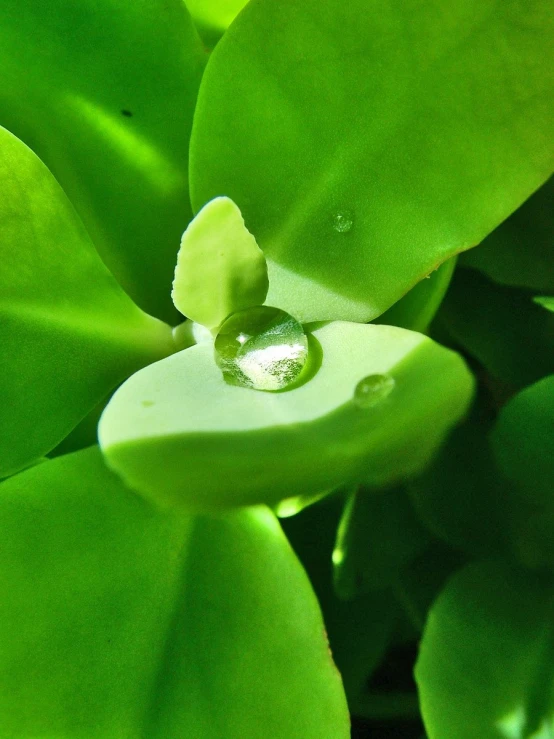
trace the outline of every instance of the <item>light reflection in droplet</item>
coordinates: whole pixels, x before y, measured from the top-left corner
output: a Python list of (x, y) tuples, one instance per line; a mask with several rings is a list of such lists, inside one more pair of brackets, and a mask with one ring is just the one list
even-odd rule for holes
[(295, 382), (305, 366), (308, 356), (308, 342), (307, 337), (300, 323), (287, 313), (279, 309), (266, 306), (257, 306), (232, 314), (220, 327), (214, 343), (216, 361), (220, 367), (227, 382), (234, 384), (259, 390), (272, 391), (282, 390)]

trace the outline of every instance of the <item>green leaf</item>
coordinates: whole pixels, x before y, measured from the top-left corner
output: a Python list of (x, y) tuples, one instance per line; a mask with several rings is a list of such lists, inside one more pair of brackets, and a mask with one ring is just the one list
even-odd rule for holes
[(0, 610), (2, 657), (0, 661), (0, 723), (2, 736), (111, 739), (115, 737), (259, 739), (261, 729), (279, 739), (345, 739), (349, 736), (348, 717), (340, 680), (328, 652), (320, 610), (305, 575), (272, 514), (265, 509), (245, 510), (214, 518), (161, 515), (126, 489), (105, 467), (96, 448), (53, 460), (0, 484), (0, 581), (4, 584)]
[(420, 332), (426, 333), (445, 295), (451, 280), (456, 264), (455, 256), (443, 263), (440, 267), (418, 283), (404, 296), (390, 307), (387, 311), (378, 317), (375, 322), (384, 325), (394, 325)]
[(403, 488), (380, 491), (360, 489), (351, 495), (343, 514), (338, 532), (336, 546), (333, 554), (335, 587), (341, 597), (348, 598), (373, 590), (383, 590), (394, 586), (404, 565), (427, 547), (430, 537), (418, 520)]
[[(312, 353), (322, 352), (321, 366), (310, 380), (286, 392), (269, 393), (227, 384), (215, 362), (211, 345), (195, 345), (134, 375), (115, 394), (101, 418), (99, 429), (100, 442), (108, 462), (131, 486), (158, 502), (204, 508), (262, 503), (274, 504), (282, 499), (336, 489), (341, 484), (363, 478), (373, 485), (384, 485), (420, 471), (450, 428), (466, 410), (472, 391), (472, 378), (460, 357), (419, 334), (392, 327), (337, 322), (314, 329), (310, 344)], [(367, 379), (385, 376), (391, 391), (374, 399), (358, 392)]]
[(277, 2), (260, 0), (246, 6), (211, 55), (201, 87), (191, 141), (191, 192), (194, 209), (223, 192), (237, 202), (268, 260), (270, 284), (268, 302), (303, 320), (341, 319), (367, 321), (380, 315), (426, 275), (455, 254), (476, 245), (547, 179), (554, 167), (551, 133), (554, 127), (552, 17), (550, 0), (530, 0), (523, 9), (513, 0), (500, 4), (494, 0), (411, 0), (401, 4), (380, 0)]
[(532, 299), (536, 304), (540, 305), (549, 311), (554, 312), (554, 296), (537, 296)]
[(539, 291), (554, 292), (554, 262), (552, 255), (554, 248), (554, 177), (551, 178), (502, 224), (486, 238), (480, 246), (464, 254), (461, 259), (462, 264), (479, 269), (496, 282), (510, 286), (523, 287)]
[(334, 497), (312, 506), (282, 521), (285, 532), (307, 572), (320, 602), (334, 659), (341, 674), (351, 710), (359, 704), (361, 696), (367, 692), (367, 679), (381, 662), (399, 616), (399, 608), (391, 592), (381, 591), (355, 598), (347, 602), (338, 598), (333, 588), (332, 565), (332, 554), (343, 501)]
[(527, 388), (514, 397), (510, 401), (502, 410), (492, 434), (492, 443), (497, 462), (506, 477), (525, 491), (525, 498), (542, 507), (546, 507), (554, 511), (553, 489), (554, 475), (554, 374)]
[(264, 303), (268, 288), (267, 268), (265, 259), (254, 238), (246, 228), (240, 210), (228, 197), (218, 197), (208, 203), (189, 225), (182, 238), (173, 285), (172, 298), (176, 308), (184, 315), (196, 322), (212, 329), (220, 325), (231, 313)]
[(239, 12), (246, 4), (248, 0), (186, 0), (186, 4), (200, 33), (207, 44), (214, 45), (220, 38)]
[(429, 739), (467, 739), (472, 736), (481, 739), (546, 739), (554, 733), (554, 643), (553, 624), (554, 608), (552, 587), (527, 572), (512, 571), (501, 563), (482, 562), (470, 565), (451, 579), (432, 609), (424, 635), (416, 671), (422, 711)]
[(407, 490), (413, 505), (421, 520), (435, 535), (455, 548), (477, 557), (505, 554), (508, 547), (508, 519), (506, 515), (506, 500), (510, 493), (508, 485), (495, 466), (487, 435), (490, 425), (481, 408), (477, 406), (469, 419), (452, 432), (437, 456), (421, 475), (407, 483)]
[(525, 387), (543, 377), (554, 372), (554, 315), (533, 303), (531, 294), (525, 291), (495, 284), (477, 271), (468, 269), (457, 269), (447, 294), (436, 317), (452, 337), (472, 355), (479, 360), (493, 377), (508, 383), (514, 389)]
[(100, 260), (79, 219), (62, 190), (42, 162), (22, 143), (4, 129), (0, 129), (0, 344), (2, 348), (0, 396), (1, 419), (0, 424), (0, 477), (8, 476), (45, 454), (58, 444), (85, 415), (119, 383), (140, 367), (173, 352), (171, 332), (168, 326), (142, 312), (122, 290)]
[(137, 303), (151, 314), (169, 321), (176, 317), (169, 295), (179, 238), (190, 218), (187, 164), (192, 116), (205, 55), (182, 0), (143, 0), (124, 4), (118, 0), (52, 0), (45, 4), (29, 0), (3, 0), (0, 6), (0, 123), (24, 140), (46, 163), (71, 199), (106, 264)]

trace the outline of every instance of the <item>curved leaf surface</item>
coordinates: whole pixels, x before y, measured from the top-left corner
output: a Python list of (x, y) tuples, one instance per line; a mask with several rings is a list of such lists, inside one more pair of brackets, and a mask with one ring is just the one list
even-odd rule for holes
[(554, 293), (554, 261), (552, 257), (554, 249), (554, 177), (552, 177), (517, 210), (476, 248), (464, 254), (461, 259), (462, 264), (479, 269), (496, 282), (507, 285)]
[(142, 0), (125, 4), (115, 0), (52, 0), (46, 4), (28, 0), (4, 0), (0, 6), (0, 123), (20, 137), (44, 160), (71, 199), (106, 264), (137, 303), (148, 312), (169, 321), (176, 317), (169, 294), (180, 237), (191, 216), (188, 192), (188, 147), (195, 101), (205, 56), (182, 0)]
[(228, 197), (218, 197), (208, 203), (191, 222), (182, 237), (173, 283), (172, 298), (176, 308), (191, 320), (212, 329), (218, 326), (232, 313), (264, 303), (268, 289), (267, 267), (263, 254), (259, 248), (253, 235), (248, 232), (239, 209)]
[(161, 515), (128, 490), (106, 468), (94, 447), (41, 465), (0, 484), (0, 579), (4, 585), (0, 608), (0, 736), (27, 739), (42, 737), (112, 739), (116, 737), (163, 739), (215, 739), (257, 739), (266, 732), (278, 739), (346, 739), (349, 735), (348, 714), (338, 674), (329, 656), (320, 611), (308, 581), (273, 515), (265, 509), (242, 511), (215, 518)]
[(219, 39), (240, 11), (246, 4), (248, 0), (186, 0), (187, 7), (200, 33), (207, 44), (214, 45)]
[(499, 466), (509, 480), (515, 483), (524, 491), (525, 497), (533, 503), (541, 507), (545, 506), (554, 512), (553, 498), (554, 470), (554, 374), (532, 385), (513, 397), (502, 410), (492, 434), (493, 449)]
[[(283, 499), (331, 490), (346, 482), (363, 478), (376, 485), (398, 480), (421, 469), (444, 436), (464, 412), (472, 394), (472, 378), (461, 358), (423, 336), (400, 328), (336, 322), (314, 329), (311, 345), (320, 344), (323, 363), (310, 380), (286, 392), (268, 393), (225, 383), (209, 344), (195, 345), (134, 375), (113, 397), (101, 419), (99, 429), (100, 442), (109, 464), (135, 489), (160, 502), (203, 508), (260, 503), (274, 504)], [(392, 389), (384, 398), (378, 391), (374, 403), (353, 396), (362, 378), (384, 374)]]
[(442, 264), (439, 268), (415, 285), (411, 290), (376, 319), (375, 323), (386, 325), (393, 325), (415, 331), (426, 333), (448, 289), (456, 264), (457, 258), (453, 257)]
[(425, 630), (416, 671), (422, 711), (429, 739), (466, 739), (471, 736), (483, 739), (546, 739), (554, 734), (554, 633), (553, 629), (554, 599), (551, 586), (527, 572), (512, 571), (504, 564), (483, 562), (470, 565), (451, 579), (433, 607)]
[(0, 478), (24, 467), (56, 446), (83, 417), (120, 382), (137, 369), (173, 352), (171, 332), (168, 326), (142, 312), (123, 291), (99, 258), (78, 217), (58, 184), (44, 165), (25, 145), (5, 130), (0, 128), (0, 340), (2, 351), (0, 366), (0, 450)]
[(211, 55), (201, 87), (191, 139), (191, 195), (196, 211), (215, 195), (228, 194), (239, 206), (268, 259), (270, 286), (268, 302), (303, 320), (341, 319), (364, 321), (376, 318), (426, 275), (451, 256), (477, 244), (546, 180), (553, 170), (553, 18), (549, 0), (530, 0), (523, 11), (519, 2), (488, 0), (410, 0), (401, 4), (378, 0), (280, 2), (255, 0), (242, 11)]

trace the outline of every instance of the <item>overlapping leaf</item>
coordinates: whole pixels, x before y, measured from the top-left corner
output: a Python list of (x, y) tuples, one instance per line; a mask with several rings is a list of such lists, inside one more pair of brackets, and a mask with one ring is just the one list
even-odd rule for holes
[(450, 335), (471, 355), (477, 359), (495, 379), (507, 384), (509, 389), (522, 388), (554, 372), (554, 314), (534, 303), (531, 292), (496, 284), (474, 269), (458, 269), (455, 273), (437, 318)]
[(485, 239), (479, 247), (464, 254), (461, 260), (462, 264), (478, 269), (500, 284), (554, 293), (554, 260), (552, 256), (554, 252), (554, 178), (551, 178), (535, 193), (510, 217)]
[(237, 202), (268, 259), (270, 282), (269, 301), (304, 321), (323, 319), (369, 320), (381, 314), (427, 274), (452, 255), (476, 245), (548, 178), (554, 166), (551, 137), (554, 126), (552, 16), (549, 0), (530, 0), (523, 13), (519, 3), (475, 0), (438, 0), (392, 4), (383, 0), (279, 2), (259, 0), (246, 6), (213, 52), (201, 86), (191, 144), (191, 192), (195, 210), (216, 195), (227, 194)]
[(346, 739), (349, 735), (348, 716), (339, 676), (329, 655), (320, 612), (308, 581), (272, 514), (265, 509), (234, 512), (214, 519), (159, 514), (127, 489), (105, 468), (97, 449), (92, 448), (41, 465), (0, 484), (0, 580), (4, 589), (0, 605), (0, 736), (22, 739), (92, 737), (102, 739), (117, 737), (160, 739), (259, 739), (261, 729), (277, 739)]
[(81, 419), (120, 382), (137, 369), (172, 352), (173, 346), (169, 327), (142, 312), (123, 291), (99, 258), (78, 217), (62, 190), (42, 162), (22, 143), (4, 129), (0, 129), (0, 342), (2, 349), (0, 364), (0, 478), (23, 468), (55, 447)]
[[(102, 416), (99, 428), (100, 443), (109, 464), (134, 488), (159, 502), (204, 508), (262, 503), (275, 504), (282, 499), (332, 490), (344, 483), (362, 479), (373, 485), (384, 485), (418, 472), (426, 463), (451, 427), (465, 411), (472, 395), (472, 378), (461, 358), (420, 334), (393, 327), (336, 322), (313, 330), (312, 352), (319, 343), (322, 358), (320, 367), (309, 381), (283, 393), (268, 393), (225, 383), (209, 344), (198, 344), (134, 375), (116, 393)], [(367, 377), (388, 383), (385, 397), (376, 386), (374, 399), (355, 394), (359, 383)]]
[(239, 12), (246, 4), (248, 0), (186, 0), (186, 4), (203, 38), (207, 44), (212, 45), (216, 43)]
[(501, 563), (483, 562), (470, 565), (451, 579), (433, 607), (424, 635), (416, 671), (423, 715), (429, 739), (467, 739), (472, 736), (481, 739), (546, 739), (554, 733), (554, 635), (552, 626), (554, 604), (550, 584), (527, 572), (513, 571)]
[(44, 3), (27, 0), (3, 0), (0, 6), (0, 122), (27, 143), (43, 159), (67, 193), (107, 265), (140, 306), (152, 314), (169, 321), (175, 316), (169, 294), (179, 239), (190, 218), (187, 164), (192, 116), (205, 55), (182, 0), (145, 0), (129, 3), (116, 0), (50, 0)]

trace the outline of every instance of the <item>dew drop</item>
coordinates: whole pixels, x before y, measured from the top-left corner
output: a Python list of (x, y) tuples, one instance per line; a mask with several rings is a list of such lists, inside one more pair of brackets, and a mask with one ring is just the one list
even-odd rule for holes
[(346, 233), (350, 231), (353, 225), (353, 213), (348, 210), (342, 210), (338, 211), (333, 215), (332, 222), (334, 230), (340, 233)]
[(282, 390), (295, 382), (305, 366), (308, 356), (308, 340), (301, 324), (289, 314), (279, 309), (267, 306), (258, 306), (237, 312), (226, 319), (220, 328), (214, 342), (215, 357), (226, 381), (231, 384), (266, 391)]
[(393, 389), (396, 381), (390, 375), (374, 374), (362, 379), (357, 385), (354, 392), (354, 403), (361, 408), (371, 408), (389, 395)]

